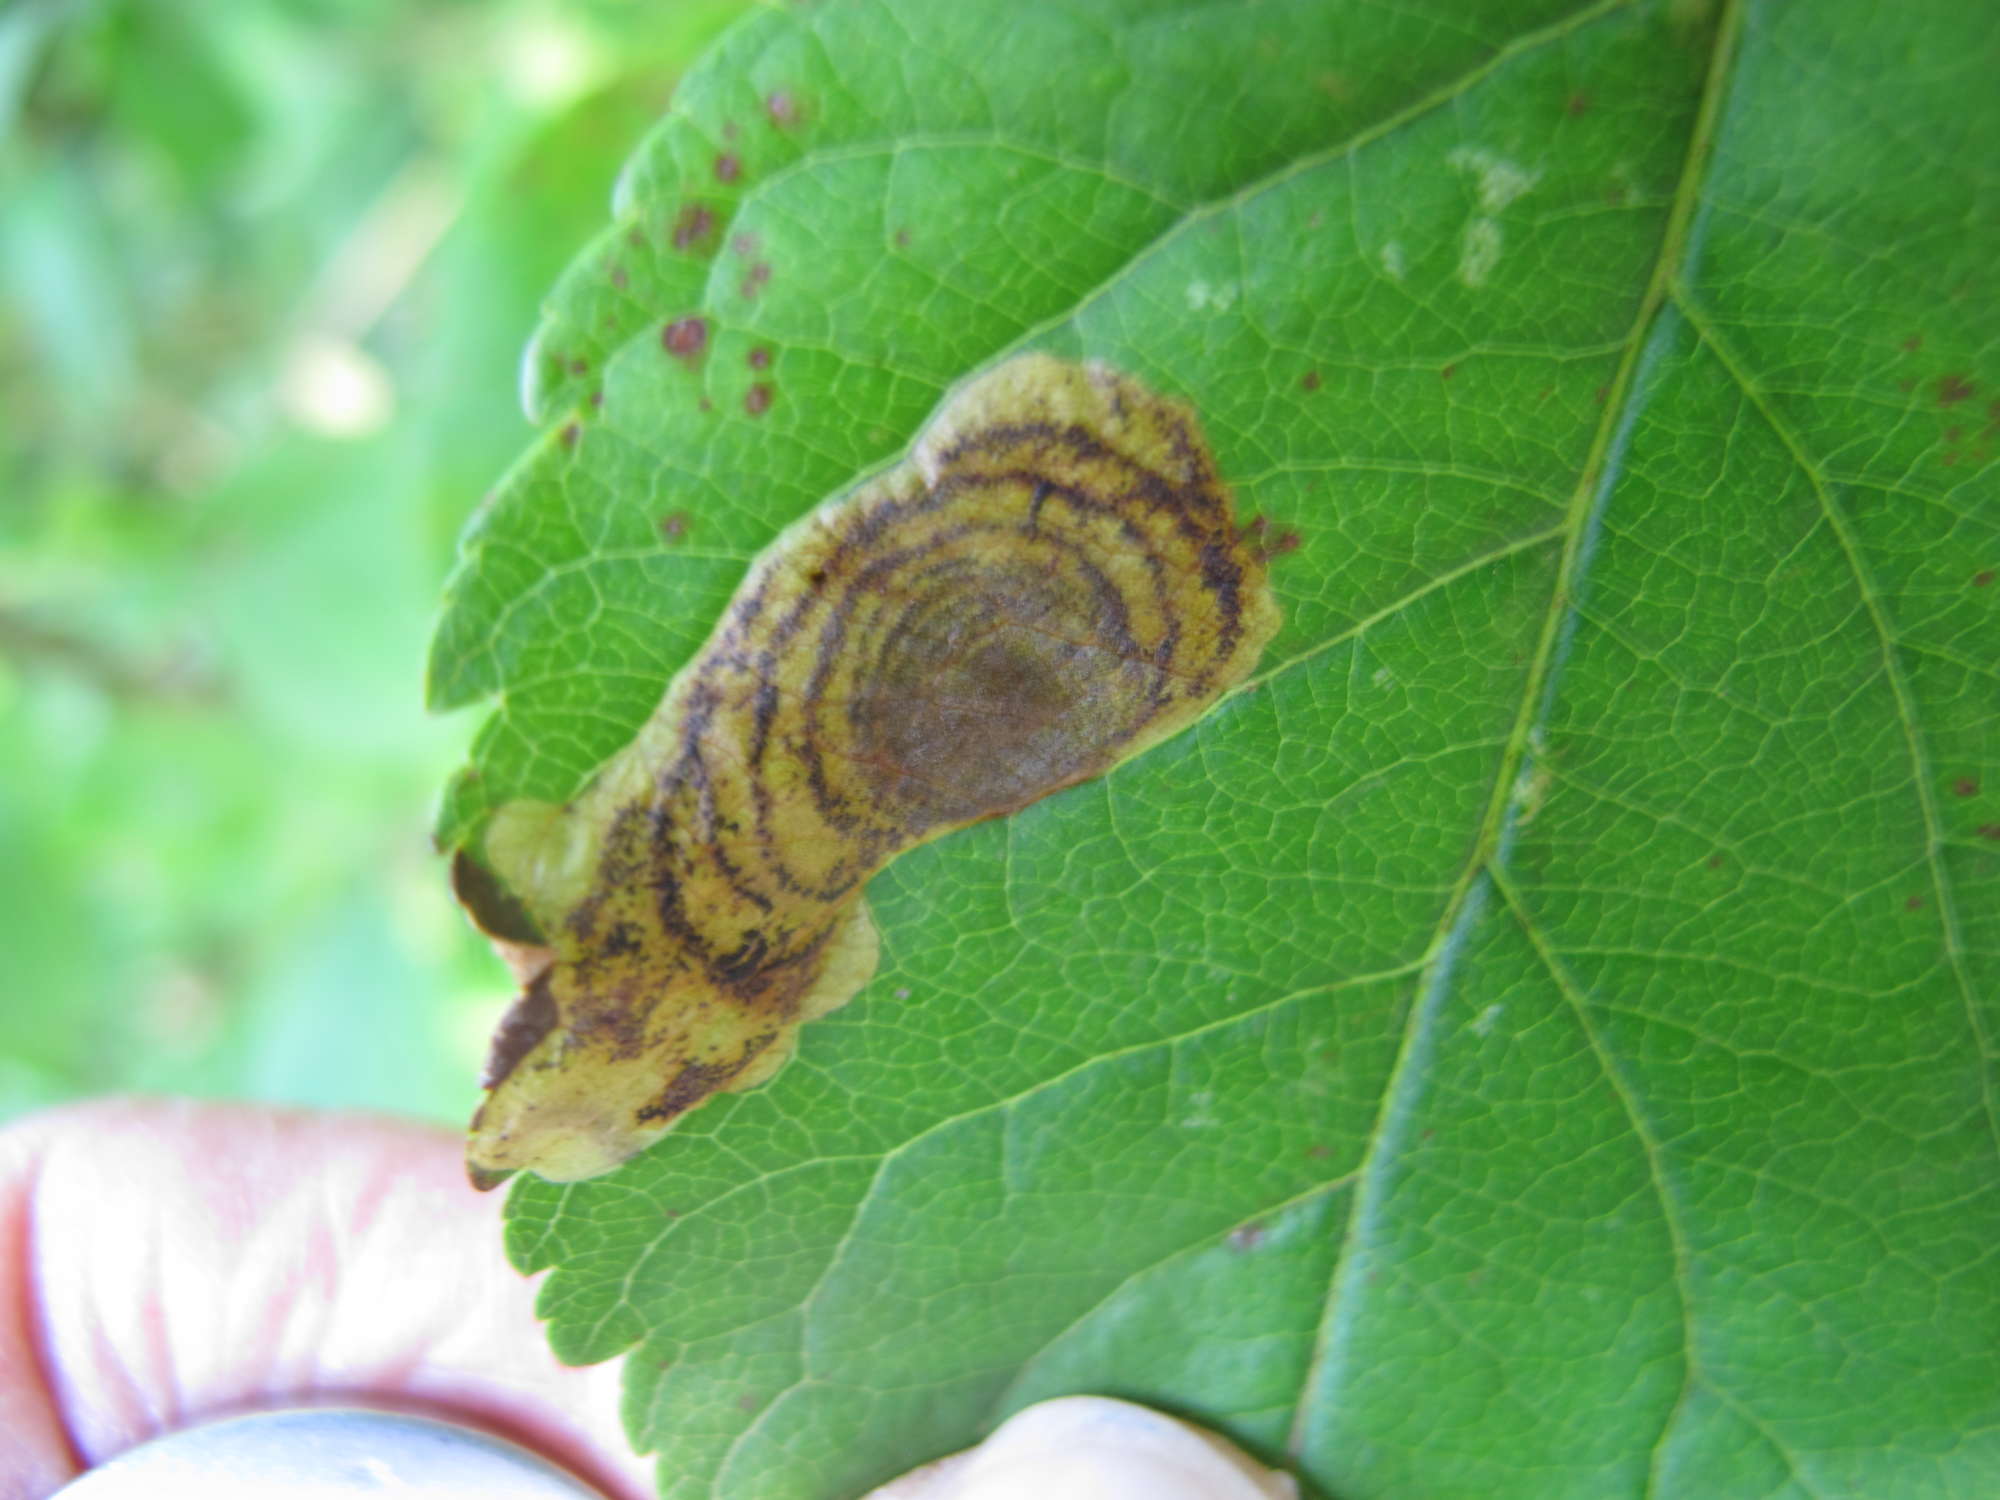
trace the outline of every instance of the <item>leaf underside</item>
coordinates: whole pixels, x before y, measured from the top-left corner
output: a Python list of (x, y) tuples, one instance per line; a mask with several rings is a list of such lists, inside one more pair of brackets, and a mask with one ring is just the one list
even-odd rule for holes
[(568, 1360), (626, 1353), (629, 1425), (671, 1496), (841, 1497), (976, 1439), (1016, 1407), (1073, 1390), (1128, 1395), (1198, 1417), (1333, 1495), (1984, 1495), (2000, 1484), (2000, 1098), (2000, 497), (2000, 205), (1993, 21), (1972, 4), (1453, 4), (832, 1), (758, 11), (709, 57), (627, 171), (615, 223), (556, 288), (526, 373), (542, 434), (470, 527), (433, 652), (434, 704), (500, 700), (444, 806), (448, 845), (514, 797), (563, 800), (635, 732), (767, 540), (815, 503), (896, 457), (952, 384), (1023, 347), (1109, 362), (1194, 405), (1242, 511), (1299, 540), (1272, 568), (1285, 622), (1256, 677), (1192, 731), (1092, 783), (904, 856), (870, 886), (883, 966), (769, 1088), (708, 1105), (659, 1146), (603, 1180), (514, 1191), (508, 1233)]

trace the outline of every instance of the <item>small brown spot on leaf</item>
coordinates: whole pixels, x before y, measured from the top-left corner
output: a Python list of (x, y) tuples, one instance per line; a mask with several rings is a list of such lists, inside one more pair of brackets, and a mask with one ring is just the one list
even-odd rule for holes
[(569, 359), (567, 367), (568, 371), (571, 375), (581, 375), (587, 372), (589, 368), (589, 360), (580, 356)]
[(562, 444), (566, 449), (574, 449), (580, 437), (580, 426), (573, 421), (564, 425), (560, 432), (559, 437)]
[(724, 140), (735, 141), (740, 135), (740, 128), (735, 121), (728, 121), (723, 124), (722, 133)]
[(691, 203), (682, 207), (675, 219), (671, 231), (671, 245), (677, 250), (686, 251), (702, 244), (712, 236), (716, 227), (716, 219), (712, 210), (700, 204)]
[(699, 399), (698, 406), (700, 411), (705, 412), (712, 412), (713, 408), (713, 404), (710, 398), (704, 396)]
[(760, 261), (754, 264), (745, 275), (740, 288), (742, 296), (747, 299), (754, 299), (770, 279), (771, 269), (768, 263)]
[(1316, 391), (1321, 388), (1322, 381), (1318, 370), (1310, 370), (1304, 375), (1301, 381), (1302, 388), (1309, 392)]
[(1905, 906), (1906, 910), (1914, 911), (1923, 908), (1924, 900), (1921, 895), (1911, 895), (1906, 899)]
[(768, 368), (771, 363), (771, 350), (765, 346), (757, 346), (750, 349), (746, 356), (746, 361), (750, 368), (760, 370)]
[(1592, 102), (1588, 94), (1581, 91), (1571, 92), (1564, 104), (1565, 113), (1572, 118), (1581, 117), (1590, 111)]
[(684, 511), (676, 510), (662, 517), (658, 524), (658, 529), (663, 540), (669, 544), (678, 544), (686, 535), (689, 528), (689, 518)]
[(1724, 867), (1724, 856), (1718, 853), (1710, 855), (1706, 862), (1707, 867), (1711, 870), (1718, 870)]
[(893, 234), (893, 243), (898, 248), (907, 248), (911, 242), (911, 235), (908, 229), (899, 227)]
[(1939, 378), (1937, 404), (1942, 408), (1948, 408), (1969, 398), (1975, 393), (1975, 387), (1963, 373), (1949, 373)]
[(1980, 784), (1975, 778), (1968, 776), (1963, 776), (1956, 779), (1952, 784), (1952, 793), (1961, 798), (1969, 798), (1978, 794)]
[(742, 165), (739, 157), (734, 152), (725, 152), (718, 155), (714, 164), (714, 173), (717, 180), (723, 183), (728, 184), (738, 181), (742, 174)]
[(1902, 378), (1897, 383), (1897, 388), (1900, 393), (1908, 394), (1914, 391), (1916, 382), (1913, 378)]
[(1455, 364), (1447, 364), (1441, 368), (1440, 374), (1442, 379), (1448, 381), (1453, 378), (1456, 369)]
[(1269, 549), (1272, 556), (1288, 554), (1298, 549), (1302, 544), (1299, 532), (1288, 530), (1278, 536)]
[(766, 113), (774, 126), (781, 130), (788, 130), (798, 126), (802, 117), (801, 106), (796, 96), (787, 90), (780, 89), (770, 93), (765, 100)]
[(1987, 569), (1975, 574), (1973, 580), (1973, 586), (1983, 588), (1991, 585), (1996, 577), (1995, 570)]
[(629, 283), (628, 273), (622, 265), (614, 264), (609, 268), (609, 280), (614, 287), (621, 290), (625, 289)]
[(645, 248), (647, 242), (643, 228), (636, 225), (628, 229), (626, 236), (627, 243), (634, 248)]
[(754, 257), (761, 245), (760, 237), (753, 232), (746, 231), (732, 235), (729, 244), (733, 253), (746, 258)]
[(1906, 353), (1915, 353), (1922, 349), (1924, 340), (1922, 335), (1918, 333), (1909, 336), (1903, 340), (1900, 346), (1901, 350)]
[(1594, 389), (1593, 398), (1596, 405), (1603, 405), (1608, 401), (1609, 389), (1608, 384), (1601, 384)]
[(750, 387), (744, 397), (744, 408), (747, 414), (753, 417), (760, 416), (770, 408), (774, 394), (772, 386), (767, 383), (759, 382)]
[(1980, 836), (1990, 841), (2000, 842), (2000, 823), (1989, 823), (1979, 827), (1978, 832)]
[(1316, 1143), (1308, 1147), (1306, 1154), (1310, 1159), (1321, 1160), (1330, 1158), (1332, 1154), (1331, 1148), (1323, 1143)]
[(736, 1405), (741, 1412), (749, 1413), (757, 1411), (761, 1404), (760, 1398), (752, 1393), (746, 1393), (737, 1399)]
[(691, 361), (700, 355), (707, 343), (708, 327), (706, 320), (698, 316), (691, 316), (670, 322), (662, 329), (662, 343), (667, 352), (678, 358)]

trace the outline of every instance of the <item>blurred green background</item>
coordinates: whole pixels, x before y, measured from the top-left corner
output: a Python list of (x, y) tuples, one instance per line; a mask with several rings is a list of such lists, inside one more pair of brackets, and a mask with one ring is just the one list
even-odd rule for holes
[(0, 1115), (81, 1094), (131, 1088), (397, 1110), (459, 1123), (472, 1109), (486, 1036), (508, 996), (503, 972), (452, 908), (427, 833), (435, 791), (468, 739), (472, 722), (426, 719), (420, 669), (435, 603), (461, 521), (529, 436), (515, 399), (517, 361), (542, 295), (573, 251), (603, 223), (618, 163), (668, 101), (676, 76), (747, 0), (581, 0), (565, 5), (464, 0), (0, 0)]

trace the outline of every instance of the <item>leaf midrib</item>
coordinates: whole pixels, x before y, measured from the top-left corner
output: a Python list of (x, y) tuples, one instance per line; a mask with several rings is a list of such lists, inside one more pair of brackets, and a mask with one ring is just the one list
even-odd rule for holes
[[(1728, 0), (1716, 29), (1707, 77), (1658, 253), (1561, 528), (1565, 542), (1537, 644), (1524, 679), (1517, 719), (1499, 760), (1478, 836), (1432, 935), (1401, 1042), (1356, 1179), (1355, 1199), (1332, 1270), (1305, 1378), (1301, 1384), (1285, 1450), (1295, 1458), (1302, 1456), (1307, 1422), (1329, 1373), (1341, 1363), (1336, 1345), (1348, 1334), (1352, 1304), (1401, 1140), (1391, 1124), (1410, 1110), (1434, 1018), (1465, 940), (1484, 913), (1488, 891), (1496, 889), (1525, 926), (1525, 910), (1515, 905), (1502, 869), (1516, 786), (1535, 738), (1545, 724), (1568, 632), (1574, 628), (1596, 521), (1615, 477), (1614, 458), (1637, 413), (1630, 404), (1656, 321), (1671, 292), (1686, 254), (1742, 24), (1741, 0)], [(1637, 1103), (1586, 1023), (1586, 1032), (1643, 1146), (1678, 1269), (1687, 1269), (1687, 1241), (1657, 1154), (1657, 1142)], [(1692, 1314), (1682, 1274), (1675, 1279), (1682, 1317), (1683, 1384), (1655, 1442), (1648, 1490), (1657, 1488), (1659, 1459), (1694, 1387)], [(1536, 46), (1554, 39), (1546, 32), (1536, 34)], [(1551, 970), (1559, 988), (1565, 976)]]

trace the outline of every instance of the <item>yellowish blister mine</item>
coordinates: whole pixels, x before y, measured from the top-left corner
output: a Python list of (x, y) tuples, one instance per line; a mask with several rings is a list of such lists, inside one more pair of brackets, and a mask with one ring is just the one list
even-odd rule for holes
[(513, 962), (525, 989), (493, 1041), (486, 1101), (471, 1124), (469, 1172), (484, 1187), (523, 1167), (558, 1182), (592, 1177), (621, 1163), (714, 1093), (764, 1082), (791, 1054), (799, 1025), (846, 1002), (874, 971), (878, 944), (861, 894), (866, 881), (904, 849), (980, 819), (1001, 816), (1104, 771), (1188, 726), (1251, 671), (1278, 622), (1259, 541), (1244, 533), (1191, 410), (1104, 366), (1020, 355), (961, 388), (940, 408), (903, 464), (791, 525), (754, 563), (706, 644), (677, 677), (641, 733), (568, 805), (507, 804), (455, 866), (460, 898)]

